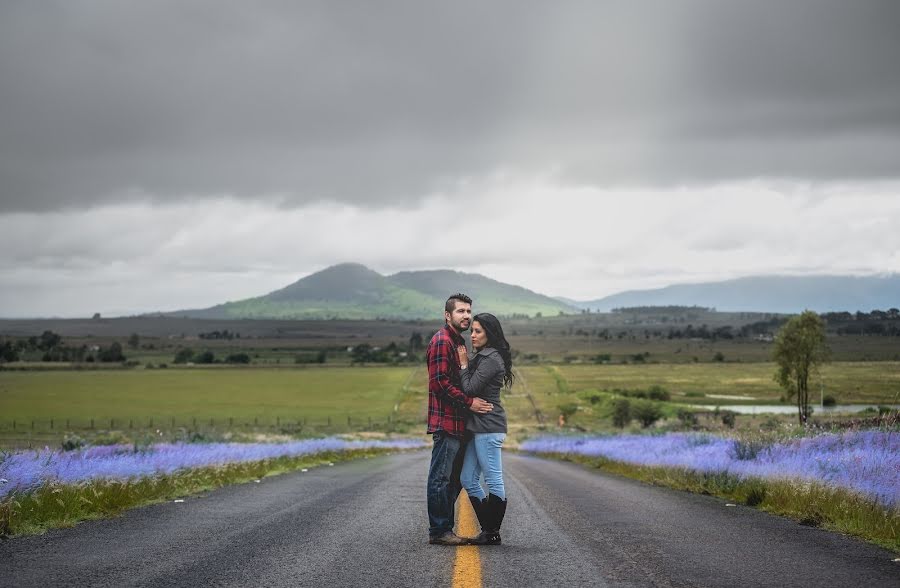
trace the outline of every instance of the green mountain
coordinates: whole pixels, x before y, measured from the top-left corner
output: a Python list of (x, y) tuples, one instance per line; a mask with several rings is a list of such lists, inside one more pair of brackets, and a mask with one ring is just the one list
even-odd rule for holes
[(268, 318), (277, 319), (375, 319), (380, 318), (431, 319), (440, 317), (447, 295), (461, 291), (474, 298), (474, 312), (487, 311), (502, 316), (517, 314), (534, 315), (539, 312), (545, 315), (554, 315), (560, 312), (579, 312), (574, 307), (523, 288), (495, 281), (480, 275), (443, 270), (407, 272), (384, 276), (360, 264), (347, 263), (332, 266), (264, 296), (226, 303), (209, 308), (168, 313), (173, 316), (216, 319)]
[(442, 302), (452, 293), (463, 292), (473, 298), (473, 312), (490, 312), (498, 316), (508, 316), (514, 314), (525, 314), (532, 316), (539, 312), (546, 316), (563, 313), (576, 313), (580, 310), (573, 305), (534, 292), (523, 287), (502, 283), (479, 274), (458, 272), (449, 270), (431, 270), (400, 272), (389, 277), (392, 282), (402, 287), (425, 293)]

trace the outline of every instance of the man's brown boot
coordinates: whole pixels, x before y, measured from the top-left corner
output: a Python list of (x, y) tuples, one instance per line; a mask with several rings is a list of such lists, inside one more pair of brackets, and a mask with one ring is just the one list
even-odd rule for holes
[(468, 545), (469, 543), (468, 539), (457, 536), (454, 532), (448, 531), (442, 535), (429, 538), (429, 544), (453, 546)]

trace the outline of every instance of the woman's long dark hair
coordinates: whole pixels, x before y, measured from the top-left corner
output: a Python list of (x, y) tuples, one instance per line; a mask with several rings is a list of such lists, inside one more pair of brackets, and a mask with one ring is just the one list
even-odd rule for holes
[(476, 315), (472, 318), (473, 323), (477, 321), (485, 331), (487, 338), (487, 346), (492, 347), (498, 351), (503, 359), (505, 370), (503, 382), (507, 387), (511, 387), (514, 381), (514, 376), (512, 370), (512, 362), (510, 346), (504, 335), (502, 327), (498, 319), (493, 315), (489, 313), (481, 313)]

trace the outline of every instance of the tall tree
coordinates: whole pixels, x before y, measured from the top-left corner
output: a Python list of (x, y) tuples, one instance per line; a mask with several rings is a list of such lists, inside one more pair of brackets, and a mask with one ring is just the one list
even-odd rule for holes
[(816, 313), (808, 310), (797, 316), (792, 317), (777, 334), (773, 350), (773, 358), (778, 366), (774, 379), (785, 389), (788, 398), (796, 398), (800, 425), (805, 425), (809, 416), (809, 381), (811, 376), (830, 356), (830, 350), (826, 344), (824, 323)]

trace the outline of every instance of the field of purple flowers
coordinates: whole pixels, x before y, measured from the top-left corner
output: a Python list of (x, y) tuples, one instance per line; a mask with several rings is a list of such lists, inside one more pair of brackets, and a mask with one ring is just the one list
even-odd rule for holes
[(280, 458), (293, 458), (328, 452), (337, 452), (367, 449), (411, 449), (423, 446), (422, 441), (403, 439), (382, 441), (378, 440), (352, 441), (335, 438), (326, 438), (277, 443), (156, 444), (135, 450), (133, 446), (123, 445), (91, 447), (73, 451), (64, 451), (47, 449), (36, 451), (23, 451), (0, 455), (0, 500), (14, 493), (30, 492), (48, 483), (75, 484), (100, 480), (132, 480), (155, 476), (162, 476), (192, 469), (262, 461)]
[(827, 434), (769, 444), (725, 438), (706, 434), (674, 433), (658, 436), (626, 435), (598, 437), (542, 437), (526, 441), (520, 446), (523, 451), (538, 453), (573, 454), (588, 457), (600, 457), (615, 461), (642, 466), (655, 466), (686, 469), (705, 474), (726, 474), (741, 479), (755, 478), (774, 481), (813, 482), (854, 492), (889, 508), (900, 507), (900, 433), (880, 431), (859, 431), (840, 434)]

